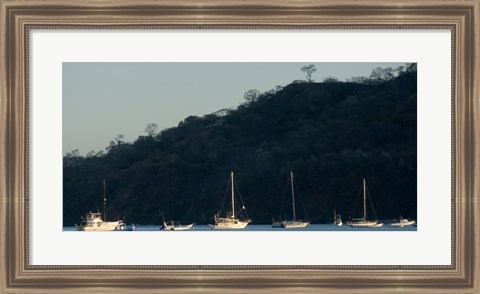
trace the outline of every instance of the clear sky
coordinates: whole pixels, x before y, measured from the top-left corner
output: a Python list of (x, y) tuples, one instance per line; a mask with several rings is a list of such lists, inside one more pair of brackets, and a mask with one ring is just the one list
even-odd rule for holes
[[(65, 62), (63, 66), (62, 76), (63, 154), (78, 149), (83, 156), (91, 150), (96, 152), (104, 150), (117, 134), (125, 135), (125, 141), (132, 142), (140, 135), (144, 135), (145, 126), (150, 123), (156, 123), (160, 130), (178, 125), (180, 121), (191, 115), (201, 116), (225, 108), (234, 108), (244, 101), (243, 94), (250, 89), (256, 89), (262, 92), (272, 89), (277, 85), (285, 86), (295, 80), (306, 78), (300, 68), (311, 63), (247, 63), (243, 62), (233, 63), (126, 63), (89, 63)], [(355, 76), (368, 76), (375, 67), (388, 67), (397, 68), (405, 63), (331, 63), (314, 63), (318, 71), (312, 75), (312, 80), (321, 82), (325, 77), (334, 77), (342, 81)]]

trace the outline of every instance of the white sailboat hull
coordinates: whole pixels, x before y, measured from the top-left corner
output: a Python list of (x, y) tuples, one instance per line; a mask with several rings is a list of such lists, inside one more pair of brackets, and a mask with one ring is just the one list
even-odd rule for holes
[(376, 221), (352, 221), (348, 222), (348, 225), (352, 227), (378, 227), (378, 225), (382, 226), (384, 224), (380, 224)]
[(210, 225), (212, 229), (224, 230), (233, 229), (242, 229), (246, 227), (251, 221), (249, 220), (245, 221), (241, 221), (237, 219), (233, 219), (219, 218), (217, 222), (214, 225)]
[(310, 225), (310, 223), (309, 221), (305, 222), (295, 221), (286, 221), (282, 222), (282, 227), (285, 228), (289, 229), (290, 228), (304, 228)]
[(408, 221), (403, 221), (392, 223), (391, 222), (390, 226), (395, 227), (400, 227), (409, 226), (415, 224), (415, 221), (413, 220), (410, 221), (406, 220)]

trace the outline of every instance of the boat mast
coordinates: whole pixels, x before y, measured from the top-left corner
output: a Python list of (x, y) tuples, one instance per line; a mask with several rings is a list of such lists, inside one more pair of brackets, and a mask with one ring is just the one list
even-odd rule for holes
[(103, 180), (103, 220), (106, 221), (106, 180)]
[(295, 206), (294, 191), (293, 172), (290, 172), (291, 182), (292, 201), (293, 213), (293, 221), (297, 220), (296, 219)]
[(366, 213), (367, 215), (366, 210), (366, 181), (364, 177), (363, 179), (363, 189), (364, 199), (364, 203), (363, 218), (365, 222), (366, 220)]
[(232, 205), (232, 218), (235, 219), (235, 215), (234, 202), (234, 175), (232, 170), (231, 175), (231, 187), (232, 185), (231, 189)]

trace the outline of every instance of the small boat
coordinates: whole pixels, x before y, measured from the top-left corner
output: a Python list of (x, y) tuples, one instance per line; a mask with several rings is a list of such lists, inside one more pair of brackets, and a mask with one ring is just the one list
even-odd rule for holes
[(231, 189), (231, 211), (227, 212), (226, 217), (221, 217), (219, 212), (214, 215), (214, 224), (208, 224), (212, 229), (219, 230), (243, 229), (253, 221), (248, 218), (248, 214), (246, 213), (246, 209), (240, 195), (240, 199), (242, 203), (242, 207), (240, 212), (245, 211), (246, 217), (245, 219), (238, 218), (239, 213), (236, 213), (235, 208), (235, 188), (234, 175), (233, 170), (230, 175)]
[(390, 226), (395, 227), (401, 227), (413, 225), (415, 224), (415, 220), (411, 220), (405, 219), (401, 216), (400, 216), (399, 220), (394, 219)]
[[(163, 219), (163, 226), (159, 229), (162, 230), (168, 230), (177, 231), (188, 230), (192, 228), (196, 224), (182, 225), (177, 221), (173, 221), (166, 222), (164, 218)], [(163, 218), (163, 215), (162, 216)]]
[(102, 214), (99, 212), (89, 212), (83, 217), (82, 215), (82, 220), (80, 225), (75, 224), (77, 231), (105, 231), (122, 230), (123, 224), (123, 220), (113, 221), (114, 222), (105, 221), (101, 218)]
[(341, 215), (340, 214), (336, 214), (336, 210), (334, 210), (334, 219), (333, 224), (338, 226), (342, 226), (343, 224), (341, 217)]
[(174, 231), (181, 230), (188, 230), (195, 226), (194, 225), (193, 223), (188, 225), (181, 225), (179, 222), (175, 221), (171, 221), (167, 222), (164, 222), (164, 225), (159, 229), (162, 230), (176, 230)]
[[(286, 229), (293, 228), (304, 228), (310, 225), (310, 221), (306, 219), (309, 217), (307, 215), (305, 220), (297, 220), (296, 217), (295, 201), (294, 184), (294, 179), (293, 172), (290, 172), (291, 189), (292, 199), (292, 206), (293, 216), (292, 220), (286, 220), (281, 223), (283, 228), (288, 228)], [(305, 209), (305, 214), (307, 214), (306, 211)]]
[(85, 214), (86, 215), (81, 217), (82, 220), (80, 225), (74, 224), (78, 231), (107, 231), (120, 230), (124, 230), (125, 226), (123, 220), (111, 221), (106, 221), (106, 209), (107, 205), (106, 190), (106, 181), (104, 180), (102, 181), (103, 195), (103, 219), (102, 217), (102, 213), (98, 212), (89, 212)]
[[(383, 223), (379, 223), (374, 210), (374, 208), (373, 211), (375, 218), (374, 220), (368, 220), (367, 217), (367, 191), (366, 180), (364, 177), (363, 180), (362, 184), (363, 190), (363, 214), (361, 218), (353, 218), (351, 217), (347, 224), (352, 227), (361, 227), (366, 228), (364, 227), (377, 228), (383, 226)], [(373, 208), (373, 203), (372, 205), (371, 203), (372, 207)], [(352, 214), (355, 214), (355, 210), (354, 213)]]

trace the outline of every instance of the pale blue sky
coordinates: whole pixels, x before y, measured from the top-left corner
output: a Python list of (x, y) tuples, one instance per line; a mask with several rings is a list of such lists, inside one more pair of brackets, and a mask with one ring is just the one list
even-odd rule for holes
[[(92, 150), (96, 152), (103, 150), (117, 134), (123, 134), (128, 142), (134, 141), (139, 135), (143, 135), (146, 124), (155, 123), (162, 129), (177, 126), (179, 122), (190, 115), (200, 116), (225, 108), (234, 108), (244, 101), (243, 94), (250, 89), (256, 89), (263, 93), (279, 85), (284, 86), (298, 79), (305, 79), (305, 74), (299, 69), (308, 63), (182, 63), (90, 63), (65, 62), (63, 66), (62, 94), (63, 106), (63, 154), (76, 149), (83, 155)], [(342, 81), (355, 76), (368, 76), (375, 67), (390, 67), (395, 68), (406, 63), (311, 63), (316, 65), (317, 71), (311, 77), (316, 81), (321, 81), (326, 77), (335, 77)]]

